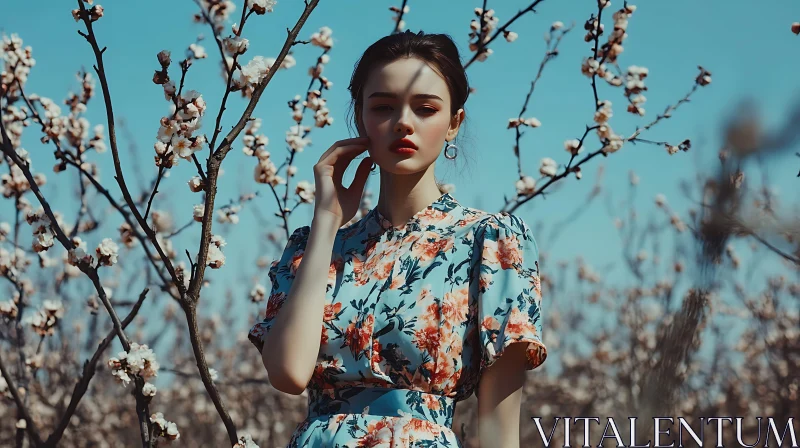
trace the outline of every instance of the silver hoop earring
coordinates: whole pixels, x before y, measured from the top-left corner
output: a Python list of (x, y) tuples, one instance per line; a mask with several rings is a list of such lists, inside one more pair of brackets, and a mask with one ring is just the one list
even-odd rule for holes
[[(444, 154), (447, 159), (452, 160), (456, 158), (458, 153), (458, 148), (455, 144), (451, 143), (448, 142), (448, 143), (445, 149)], [(451, 148), (452, 148), (454, 149), (454, 153), (451, 157), (448, 153), (448, 149), (450, 149)]]

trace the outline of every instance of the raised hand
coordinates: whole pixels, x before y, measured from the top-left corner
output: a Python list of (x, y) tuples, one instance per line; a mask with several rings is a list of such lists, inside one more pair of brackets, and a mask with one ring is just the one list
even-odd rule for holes
[(343, 186), (342, 181), (344, 172), (354, 158), (368, 149), (369, 137), (359, 137), (337, 141), (326, 151), (322, 154), (318, 162), (314, 166), (315, 184), (316, 190), (315, 197), (315, 215), (319, 213), (330, 213), (339, 220), (339, 227), (352, 219), (359, 208), (363, 192), (369, 173), (372, 161), (370, 157), (363, 159), (359, 165), (351, 185), (347, 189)]

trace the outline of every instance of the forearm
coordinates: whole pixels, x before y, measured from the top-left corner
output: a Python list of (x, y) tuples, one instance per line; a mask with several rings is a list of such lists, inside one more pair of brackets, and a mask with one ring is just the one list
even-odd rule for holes
[(508, 347), (503, 355), (491, 366), (485, 370), (481, 377), (478, 392), (478, 420), (479, 442), (481, 448), (520, 448), (520, 418), (523, 389), (526, 377), (526, 372), (524, 368), (526, 361), (526, 343), (517, 343)]
[(311, 378), (319, 351), (326, 292), (332, 252), (339, 221), (334, 216), (323, 213), (316, 214), (312, 222), (305, 251), (297, 269), (295, 277), (287, 297), (270, 330), (270, 344), (262, 353), (262, 359), (271, 379), (282, 382), (299, 394)]
[(520, 448), (519, 426), (518, 422), (510, 421), (505, 421), (500, 418), (500, 413), (496, 413), (492, 415), (484, 417), (478, 419), (479, 448)]

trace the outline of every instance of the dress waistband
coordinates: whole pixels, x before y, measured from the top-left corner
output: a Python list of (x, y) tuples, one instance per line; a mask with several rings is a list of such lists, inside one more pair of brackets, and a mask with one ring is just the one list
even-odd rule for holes
[(389, 416), (400, 417), (407, 416), (428, 421), (451, 428), (455, 405), (455, 400), (451, 397), (414, 390), (377, 387), (368, 387), (355, 386), (351, 387), (318, 390), (308, 389), (308, 418), (313, 419), (332, 414), (361, 414), (377, 416)]

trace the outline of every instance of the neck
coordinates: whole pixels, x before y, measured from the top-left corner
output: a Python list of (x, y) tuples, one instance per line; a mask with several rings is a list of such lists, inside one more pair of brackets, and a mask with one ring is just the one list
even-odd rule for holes
[(403, 225), (418, 212), (424, 209), (442, 195), (437, 186), (433, 175), (434, 163), (426, 170), (411, 174), (396, 174), (380, 169), (380, 190), (379, 199), (376, 207), (379, 212), (395, 226)]

